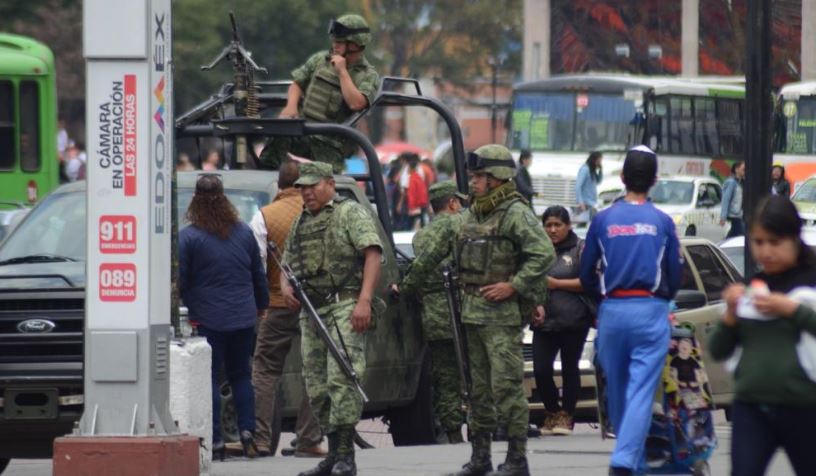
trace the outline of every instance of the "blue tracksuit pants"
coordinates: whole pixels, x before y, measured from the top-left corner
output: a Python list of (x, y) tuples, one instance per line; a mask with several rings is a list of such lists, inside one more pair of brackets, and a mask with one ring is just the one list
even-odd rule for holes
[(617, 438), (610, 466), (628, 468), (637, 473), (646, 472), (645, 452), (645, 443), (651, 420), (654, 395), (667, 353), (670, 337), (670, 325), (668, 320), (669, 304), (665, 299), (645, 297), (604, 299), (599, 309), (598, 340), (598, 358), (607, 376), (608, 413)]

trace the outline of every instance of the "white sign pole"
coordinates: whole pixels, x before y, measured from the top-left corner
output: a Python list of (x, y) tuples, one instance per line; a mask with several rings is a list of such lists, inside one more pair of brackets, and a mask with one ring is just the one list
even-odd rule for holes
[(88, 162), (87, 168), (88, 246), (86, 303), (85, 378), (85, 410), (80, 427), (82, 435), (157, 435), (175, 433), (176, 429), (168, 409), (169, 391), (170, 293), (171, 240), (170, 187), (173, 135), (171, 107), (171, 12), (169, 0), (85, 0), (84, 5), (84, 50), (87, 61), (87, 126)]

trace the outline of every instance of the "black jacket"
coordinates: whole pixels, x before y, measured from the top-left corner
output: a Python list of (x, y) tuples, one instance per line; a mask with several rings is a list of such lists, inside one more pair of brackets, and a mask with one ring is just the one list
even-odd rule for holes
[[(586, 303), (587, 297), (581, 293), (577, 293), (559, 289), (549, 291), (547, 302), (545, 306), (545, 318), (542, 326), (532, 329), (547, 332), (582, 329), (590, 327), (592, 318), (591, 313)], [(570, 233), (564, 241), (555, 246), (556, 260), (547, 275), (557, 279), (571, 279), (579, 277), (580, 267), (580, 258), (584, 243), (571, 230)]]
[(526, 168), (520, 167), (515, 178), (517, 190), (528, 202), (532, 203), (532, 199), (534, 194), (534, 190), (532, 186), (531, 176)]

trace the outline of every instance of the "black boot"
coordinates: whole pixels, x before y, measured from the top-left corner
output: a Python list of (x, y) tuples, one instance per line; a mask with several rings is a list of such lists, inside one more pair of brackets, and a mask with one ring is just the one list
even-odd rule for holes
[(505, 462), (499, 465), (496, 472), (489, 473), (489, 476), (530, 476), (526, 453), (526, 437), (508, 437), (508, 450)]
[(483, 476), (492, 471), (493, 469), (490, 450), (491, 444), (491, 434), (487, 433), (478, 433), (472, 435), (471, 441), (472, 449), (472, 455), (470, 461), (463, 466), (461, 471), (452, 474), (451, 476)]
[(310, 470), (299, 473), (298, 476), (330, 476), (337, 457), (337, 453), (339, 441), (338, 431), (335, 431), (327, 435), (329, 450), (327, 457), (319, 462), (318, 465)]
[(337, 455), (334, 466), (331, 471), (331, 476), (356, 476), (357, 470), (354, 455), (355, 450), (354, 443), (355, 428), (353, 426), (339, 427), (337, 431), (339, 440), (337, 450)]

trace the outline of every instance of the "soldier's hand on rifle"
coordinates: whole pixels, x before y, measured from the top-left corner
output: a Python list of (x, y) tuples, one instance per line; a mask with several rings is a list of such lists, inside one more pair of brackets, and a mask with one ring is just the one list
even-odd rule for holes
[(399, 296), (400, 292), (399, 285), (395, 283), (391, 285), (390, 289), (392, 294), (396, 296)]
[(515, 294), (515, 290), (509, 282), (502, 282), (484, 286), (479, 289), (482, 297), (488, 301), (497, 302), (503, 301), (511, 297)]
[(537, 305), (533, 314), (532, 319), (532, 326), (537, 327), (541, 326), (544, 322), (545, 318), (545, 310), (543, 305)]
[(284, 299), (285, 305), (291, 310), (296, 310), (300, 308), (300, 302), (294, 295), (292, 287), (287, 283), (282, 283), (281, 292)]

